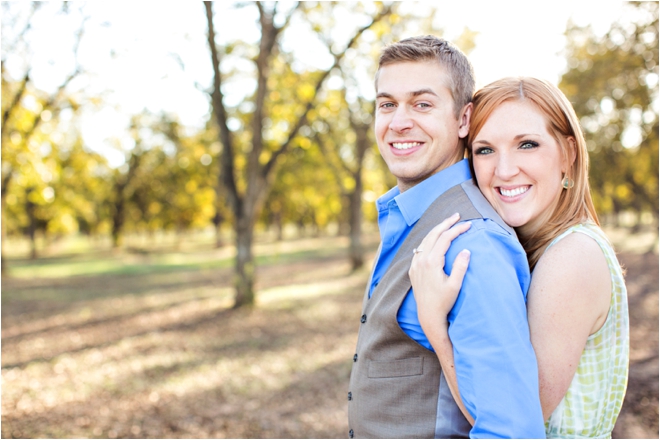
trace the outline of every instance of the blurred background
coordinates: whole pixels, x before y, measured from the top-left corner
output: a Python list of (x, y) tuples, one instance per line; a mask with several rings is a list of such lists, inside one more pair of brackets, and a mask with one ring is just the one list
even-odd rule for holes
[(373, 138), (374, 76), (380, 48), (410, 35), (435, 34), (456, 43), (473, 62), (479, 87), (504, 76), (538, 76), (558, 85), (573, 104), (584, 129), (591, 160), (591, 187), (599, 216), (626, 270), (631, 319), (631, 368), (628, 392), (614, 438), (658, 438), (658, 2), (585, 1), (417, 2), (7, 2), (2, 2), (2, 437), (205, 438), (344, 438), (347, 429), (345, 396), (364, 288), (378, 242), (374, 201), (396, 183), (380, 158)]

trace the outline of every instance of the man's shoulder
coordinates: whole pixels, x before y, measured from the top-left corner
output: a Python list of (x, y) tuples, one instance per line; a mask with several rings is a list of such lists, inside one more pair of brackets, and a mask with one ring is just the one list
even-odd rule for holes
[[(463, 182), (460, 186), (474, 208), (478, 211), (482, 218), (491, 220), (491, 221), (508, 234), (516, 238), (516, 234), (512, 227), (506, 224), (503, 220), (490, 204), (472, 179)], [(490, 225), (492, 222), (485, 222), (484, 225)]]
[(429, 207), (423, 217), (426, 217), (425, 222), (433, 222), (438, 223), (448, 217), (459, 212), (461, 221), (466, 221), (479, 219), (490, 220), (483, 223), (484, 228), (491, 229), (512, 237), (517, 240), (515, 231), (505, 223), (492, 207), (472, 180), (468, 179), (452, 187), (437, 198)]

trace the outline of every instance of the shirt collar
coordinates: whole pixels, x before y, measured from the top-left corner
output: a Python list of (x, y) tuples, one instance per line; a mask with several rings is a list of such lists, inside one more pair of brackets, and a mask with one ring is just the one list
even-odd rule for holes
[(379, 211), (385, 208), (391, 200), (394, 200), (398, 206), (408, 226), (413, 225), (423, 214), (434, 201), (442, 194), (452, 187), (465, 181), (472, 177), (467, 159), (463, 159), (457, 163), (436, 173), (418, 184), (402, 193), (395, 187), (379, 198), (377, 202), (377, 206)]

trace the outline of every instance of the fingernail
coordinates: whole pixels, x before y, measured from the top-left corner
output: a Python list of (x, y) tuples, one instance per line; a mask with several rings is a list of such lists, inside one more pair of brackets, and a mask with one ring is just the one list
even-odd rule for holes
[(460, 252), (464, 257), (469, 259), (471, 254), (471, 252), (467, 249), (465, 249)]
[(450, 217), (455, 218), (459, 217), (459, 213), (456, 213), (454, 214)]

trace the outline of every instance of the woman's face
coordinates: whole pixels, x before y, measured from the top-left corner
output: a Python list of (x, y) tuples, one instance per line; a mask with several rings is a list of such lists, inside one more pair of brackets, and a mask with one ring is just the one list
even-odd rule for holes
[(475, 137), (472, 145), (473, 161), (477, 182), (483, 194), (506, 223), (518, 229), (519, 233), (528, 236), (539, 228), (551, 215), (562, 189), (561, 183), (566, 167), (562, 158), (561, 147), (548, 131), (546, 118), (534, 104), (517, 100), (505, 102), (495, 109)]

